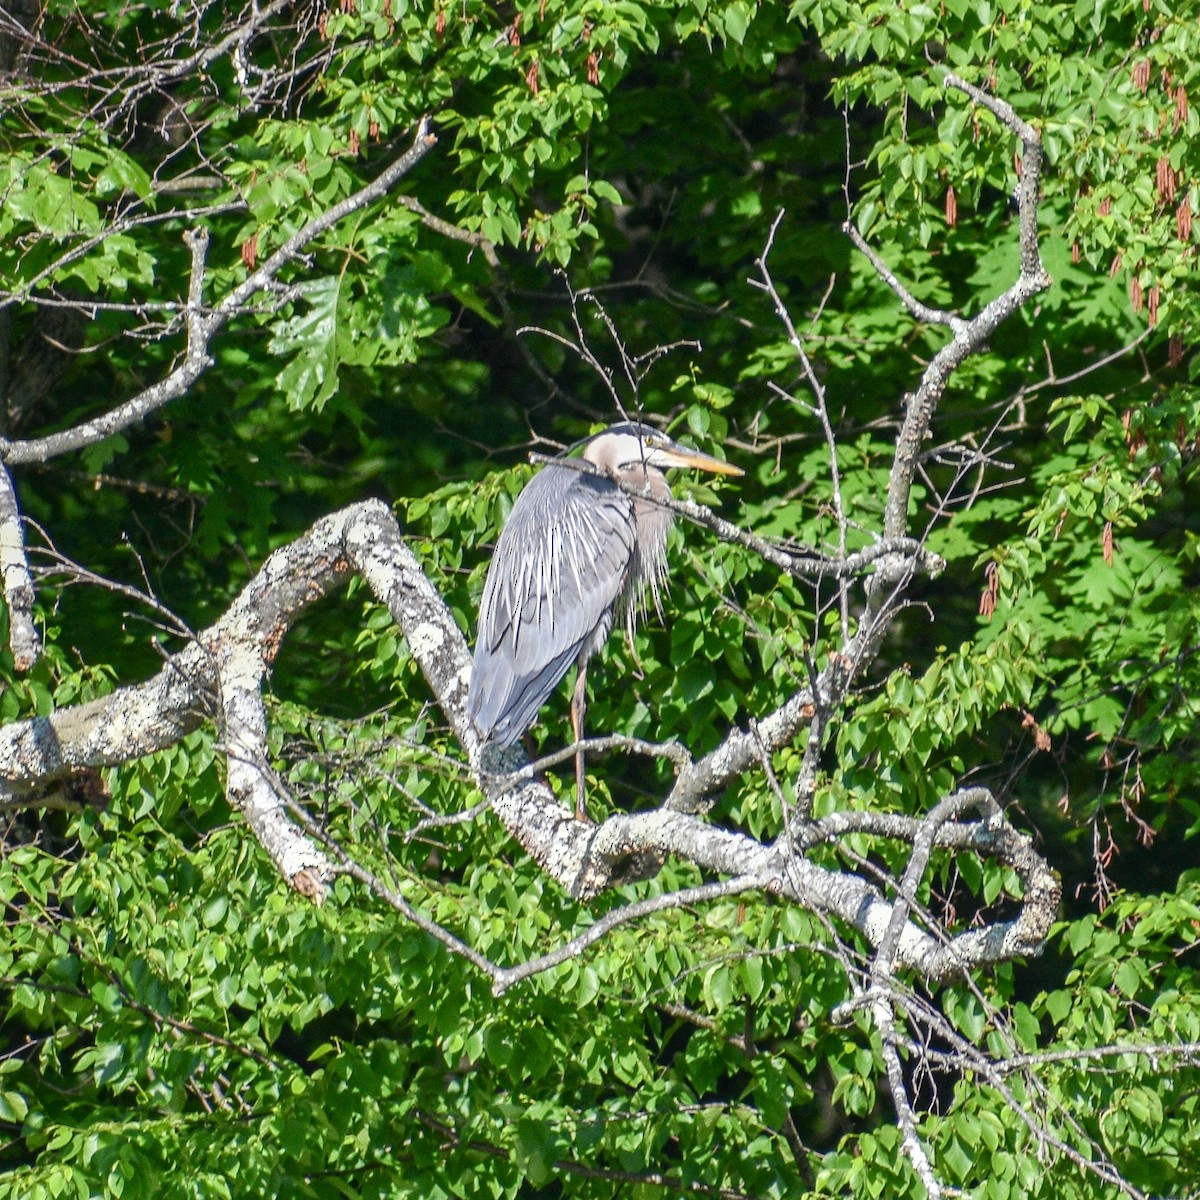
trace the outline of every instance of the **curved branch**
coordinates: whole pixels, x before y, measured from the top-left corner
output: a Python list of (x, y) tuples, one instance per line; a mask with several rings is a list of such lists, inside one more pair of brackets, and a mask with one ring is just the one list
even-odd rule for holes
[(273, 287), (280, 272), (307, 245), (346, 216), (376, 202), (423, 158), (436, 142), (427, 118), (421, 119), (411, 146), (375, 179), (302, 226), (241, 283), (229, 291), (208, 313), (202, 313), (201, 302), (208, 235), (202, 228), (188, 231), (184, 236), (192, 257), (188, 299), (184, 309), (188, 344), (182, 361), (164, 378), (107, 413), (66, 430), (38, 438), (16, 441), (0, 440), (0, 462), (11, 464), (38, 462), (96, 443), (141, 421), (151, 413), (183, 395), (213, 362), (207, 349), (214, 335), (232, 318), (240, 313), (255, 294)]
[(252, 639), (237, 637), (235, 629), (225, 628), (209, 652), (217, 674), (220, 724), (225, 733), (227, 767), (226, 794), (232, 807), (242, 812), (255, 836), (282, 875), (294, 889), (319, 904), (325, 899), (325, 883), (335, 871), (321, 850), (303, 834), (287, 815), (287, 802), (269, 765), (267, 746), (267, 719), (262, 693), (269, 662), (263, 648)]
[[(262, 687), (286, 633), (307, 608), (358, 574), (391, 610), (447, 719), (467, 752), (476, 781), (507, 830), (550, 877), (585, 901), (623, 882), (653, 876), (670, 855), (726, 877), (692, 898), (709, 898), (752, 887), (769, 890), (816, 912), (836, 917), (860, 932), (873, 947), (894, 943), (893, 960), (938, 981), (967, 969), (1034, 951), (1044, 937), (1057, 902), (1057, 881), (1025, 838), (1010, 827), (989, 794), (978, 788), (944, 802), (951, 816), (974, 805), (989, 815), (969, 844), (1016, 868), (1027, 893), (1019, 917), (943, 940), (923, 930), (864, 879), (811, 864), (787, 839), (771, 844), (712, 825), (698, 816), (668, 808), (611, 816), (598, 826), (575, 820), (542, 780), (508, 781), (521, 766), (519, 749), (500, 757), (506, 775), (496, 776), (465, 713), (471, 661), (463, 634), (400, 533), (396, 519), (382, 502), (367, 501), (326, 517), (295, 542), (274, 552), (220, 620), (169, 660), (152, 680), (70, 710), (0, 728), (0, 776), (12, 791), (27, 790), (88, 767), (115, 765), (166, 747), (213, 715), (221, 722), (228, 759), (227, 792), (290, 886), (319, 902), (329, 875), (349, 867), (332, 863), (317, 844), (324, 836), (295, 813), (267, 763)], [(944, 824), (941, 807), (916, 832), (932, 849)], [(501, 988), (529, 974), (533, 968), (503, 968), (491, 968), (492, 980)], [(689, 902), (687, 890), (674, 900), (659, 898), (645, 912)], [(755, 737), (776, 736), (779, 730), (770, 721), (757, 723)], [(561, 961), (561, 950), (540, 959), (542, 971)], [(680, 773), (705, 772), (704, 759)], [(380, 896), (412, 920), (412, 911)], [(907, 837), (913, 829), (897, 826), (893, 831)], [(461, 953), (452, 934), (446, 944)]]
[(884, 538), (900, 538), (907, 534), (908, 504), (923, 442), (937, 407), (953, 373), (967, 358), (982, 348), (998, 327), (1035, 295), (1049, 287), (1051, 280), (1041, 261), (1038, 238), (1038, 200), (1043, 155), (1039, 131), (1017, 117), (1009, 104), (980, 91), (951, 72), (946, 72), (945, 86), (960, 90), (992, 111), (1022, 142), (1022, 172), (1018, 190), (1020, 271), (1016, 281), (972, 318), (953, 326), (954, 337), (930, 361), (915, 392), (906, 398), (904, 419), (898, 436), (885, 507)]

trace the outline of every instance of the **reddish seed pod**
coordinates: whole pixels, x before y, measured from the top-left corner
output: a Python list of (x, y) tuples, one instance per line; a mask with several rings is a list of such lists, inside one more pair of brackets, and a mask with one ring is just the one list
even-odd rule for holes
[(1038, 723), (1033, 714), (1026, 710), (1022, 710), (1023, 714), (1021, 725), (1022, 729), (1032, 730), (1035, 746), (1040, 751), (1049, 751), (1052, 745), (1050, 737)]
[(980, 599), (979, 608), (980, 615), (990, 620), (995, 611), (998, 599), (999, 587), (998, 569), (995, 562), (989, 562), (985, 568), (986, 585)]
[(1156, 186), (1160, 196), (1168, 203), (1174, 202), (1176, 186), (1175, 173), (1171, 166), (1169, 159), (1165, 156), (1161, 156), (1156, 162)]
[(951, 228), (955, 228), (957, 221), (957, 203), (955, 190), (952, 185), (947, 190), (945, 200), (945, 215), (947, 224)]

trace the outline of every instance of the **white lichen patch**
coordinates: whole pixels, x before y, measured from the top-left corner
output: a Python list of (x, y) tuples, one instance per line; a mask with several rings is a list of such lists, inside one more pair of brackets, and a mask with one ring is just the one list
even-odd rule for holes
[(416, 626), (409, 635), (410, 646), (413, 653), (420, 658), (434, 653), (442, 647), (446, 639), (445, 631), (434, 623), (425, 622)]

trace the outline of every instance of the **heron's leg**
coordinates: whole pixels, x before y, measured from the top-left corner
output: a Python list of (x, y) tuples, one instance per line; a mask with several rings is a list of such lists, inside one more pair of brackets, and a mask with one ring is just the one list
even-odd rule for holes
[(577, 746), (575, 755), (576, 777), (576, 819), (583, 821), (590, 820), (586, 807), (584, 751), (580, 745), (584, 736), (584, 721), (586, 709), (586, 662), (580, 661), (578, 669), (577, 678), (571, 699), (571, 717), (573, 733)]

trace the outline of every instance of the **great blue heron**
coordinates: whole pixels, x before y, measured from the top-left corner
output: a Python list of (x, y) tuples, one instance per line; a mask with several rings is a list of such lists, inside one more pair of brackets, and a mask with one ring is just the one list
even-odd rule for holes
[[(577, 743), (583, 738), (587, 660), (604, 644), (619, 613), (632, 628), (648, 591), (656, 610), (666, 569), (666, 547), (673, 513), (653, 501), (671, 496), (663, 468), (690, 467), (726, 475), (743, 475), (742, 470), (714, 457), (678, 445), (662, 433), (641, 423), (618, 423), (588, 440), (582, 456), (597, 473), (550, 463), (521, 491), (500, 536), (483, 591), (467, 710), (483, 741), (503, 748), (512, 744), (532, 723), (539, 709), (574, 661), (579, 667), (571, 703), (572, 728)], [(576, 750), (576, 816), (586, 820), (582, 749)], [(621, 489), (615, 481), (645, 492), (644, 499)]]

